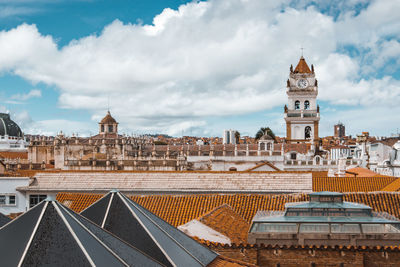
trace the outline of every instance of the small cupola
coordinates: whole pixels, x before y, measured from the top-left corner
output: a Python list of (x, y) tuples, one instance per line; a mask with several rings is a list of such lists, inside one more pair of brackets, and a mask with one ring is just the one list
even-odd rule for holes
[(117, 134), (118, 132), (118, 122), (111, 116), (110, 111), (107, 111), (107, 113), (105, 117), (99, 122), (99, 133), (102, 134), (110, 134), (108, 133)]

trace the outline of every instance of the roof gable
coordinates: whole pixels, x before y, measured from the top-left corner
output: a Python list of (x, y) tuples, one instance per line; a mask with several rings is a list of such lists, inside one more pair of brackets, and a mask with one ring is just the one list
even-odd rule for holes
[(86, 219), (63, 206), (59, 202), (47, 200), (42, 202), (4, 227), (0, 229), (0, 255), (2, 262), (6, 266), (16, 266), (20, 263), (23, 266), (127, 266), (161, 266), (161, 264), (102, 229)]
[(0, 214), (0, 227), (4, 226), (6, 224), (12, 220), (8, 217), (1, 213)]
[(105, 196), (112, 195), (109, 199), (110, 203), (107, 207), (108, 211), (104, 213), (98, 206), (100, 201), (83, 211), (82, 215), (90, 219), (89, 215), (94, 213), (90, 209), (97, 209), (99, 213), (104, 214), (106, 216), (103, 220), (103, 228), (112, 232), (129, 243), (141, 249), (164, 264), (170, 266), (174, 265), (179, 266), (205, 266), (213, 260), (218, 255), (207, 248), (203, 246), (163, 220), (125, 196), (118, 192), (111, 192)]
[(299, 61), (299, 62), (296, 67), (294, 71), (294, 73), (312, 73), (312, 72), (308, 66), (303, 56), (302, 56)]

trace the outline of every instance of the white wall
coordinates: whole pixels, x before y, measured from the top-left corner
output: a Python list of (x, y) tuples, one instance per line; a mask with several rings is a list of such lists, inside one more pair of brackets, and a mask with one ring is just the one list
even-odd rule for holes
[(0, 212), (6, 215), (12, 213), (25, 212), (28, 208), (27, 204), (26, 195), (16, 190), (17, 187), (29, 186), (29, 177), (0, 177), (0, 195), (6, 195), (11, 194), (16, 196), (16, 204), (11, 206), (12, 205), (0, 205)]

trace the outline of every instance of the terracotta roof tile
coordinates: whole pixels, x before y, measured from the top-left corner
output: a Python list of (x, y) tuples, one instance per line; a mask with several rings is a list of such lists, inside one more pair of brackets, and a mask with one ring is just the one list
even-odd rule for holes
[[(193, 194), (191, 195), (137, 195), (131, 196), (131, 199), (146, 208), (172, 225), (176, 227), (199, 217), (209, 212), (226, 203), (247, 222), (250, 223), (256, 212), (260, 210), (284, 210), (285, 203), (290, 202), (299, 202), (308, 200), (307, 194), (286, 194), (272, 195), (250, 194)], [(381, 212), (386, 212), (400, 219), (400, 193), (394, 192), (376, 192), (374, 193), (345, 193), (344, 197), (345, 201), (360, 203), (371, 206), (374, 211)], [(73, 211), (80, 212), (100, 198), (102, 194), (66, 193), (59, 193), (56, 198), (62, 203), (66, 202)]]
[(379, 191), (394, 181), (398, 178), (388, 176), (378, 177), (341, 177), (319, 177), (313, 174), (313, 191), (322, 191), (345, 192), (370, 192)]
[(28, 152), (13, 152), (3, 151), (5, 152), (0, 152), (0, 159), (28, 159)]
[(111, 116), (110, 111), (108, 111), (106, 116), (100, 121), (101, 124), (108, 123), (117, 123), (115, 119)]
[(312, 73), (312, 72), (308, 66), (303, 56), (302, 56), (299, 61), (299, 62), (296, 67), (294, 71), (294, 73)]
[(232, 243), (247, 243), (247, 233), (249, 229), (250, 224), (246, 221), (227, 204), (223, 204), (209, 212), (197, 219), (197, 220), (213, 229), (222, 234), (230, 238)]
[(241, 261), (235, 259), (231, 259), (224, 256), (220, 255), (212, 262), (207, 266), (210, 267), (242, 267), (246, 266), (251, 267), (256, 266), (258, 265), (255, 265)]

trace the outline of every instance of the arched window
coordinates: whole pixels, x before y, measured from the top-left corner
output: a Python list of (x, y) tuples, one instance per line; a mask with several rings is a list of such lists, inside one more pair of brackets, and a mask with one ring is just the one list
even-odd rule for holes
[(307, 99), (304, 103), (304, 109), (307, 110), (310, 108), (310, 103)]
[(301, 101), (297, 100), (295, 102), (295, 110), (299, 110), (300, 108), (300, 102)]
[(312, 127), (309, 126), (305, 127), (305, 139), (311, 138), (311, 128)]

